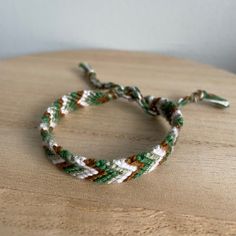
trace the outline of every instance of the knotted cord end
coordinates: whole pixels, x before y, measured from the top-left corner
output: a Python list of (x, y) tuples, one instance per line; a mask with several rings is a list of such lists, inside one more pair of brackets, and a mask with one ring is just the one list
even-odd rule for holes
[(221, 97), (214, 94), (209, 93), (204, 90), (197, 90), (197, 91), (193, 93), (189, 96), (187, 96), (178, 100), (177, 104), (179, 105), (177, 106), (183, 106), (189, 103), (195, 103), (200, 101), (204, 101), (208, 103), (210, 103), (216, 105), (220, 108), (225, 108), (229, 107), (229, 101)]
[(96, 74), (94, 70), (92, 67), (90, 67), (92, 66), (87, 63), (82, 62), (78, 64), (79, 67), (84, 74), (86, 76), (90, 76), (92, 74)]
[(204, 96), (203, 101), (211, 103), (216, 105), (220, 107), (221, 108), (225, 108), (229, 107), (230, 103), (229, 105), (229, 101), (221, 97), (214, 94), (208, 93), (206, 91), (202, 91), (204, 92)]

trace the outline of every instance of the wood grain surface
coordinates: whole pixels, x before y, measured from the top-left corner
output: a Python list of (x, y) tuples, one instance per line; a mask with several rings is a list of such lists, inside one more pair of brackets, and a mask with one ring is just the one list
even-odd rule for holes
[[(69, 51), (25, 56), (0, 62), (0, 95), (1, 101), (0, 122), (0, 235), (72, 235), (232, 235), (236, 235), (236, 81), (236, 75), (213, 67), (186, 60), (153, 54), (116, 51)], [(151, 173), (140, 178), (118, 185), (99, 185), (73, 178), (60, 171), (49, 162), (42, 149), (40, 136), (37, 127), (43, 112), (50, 103), (67, 92), (91, 88), (87, 82), (80, 77), (77, 67), (79, 61), (86, 61), (93, 65), (102, 81), (111, 81), (125, 85), (137, 85), (145, 96), (149, 94), (175, 99), (190, 94), (197, 89), (203, 89), (229, 99), (231, 106), (224, 110), (201, 104), (192, 104), (183, 108), (185, 123), (174, 151), (169, 160)], [(73, 151), (89, 157), (108, 159), (124, 157), (142, 150), (146, 150), (159, 142), (169, 129), (167, 123), (160, 117), (153, 118), (144, 113), (134, 103), (118, 100), (96, 107), (91, 107), (79, 110), (62, 121), (55, 131), (58, 142)]]

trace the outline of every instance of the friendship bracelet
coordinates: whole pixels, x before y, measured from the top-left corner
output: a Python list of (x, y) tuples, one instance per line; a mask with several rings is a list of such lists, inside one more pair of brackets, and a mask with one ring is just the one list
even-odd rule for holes
[[(220, 107), (225, 108), (229, 106), (229, 102), (221, 97), (208, 93), (203, 90), (199, 90), (186, 97), (181, 98), (177, 101), (172, 101), (166, 98), (150, 96), (143, 96), (138, 88), (134, 86), (123, 86), (111, 82), (107, 83), (103, 83), (99, 81), (95, 72), (90, 65), (80, 62), (79, 66), (82, 71), (85, 78), (87, 78), (96, 89), (100, 89), (105, 91), (91, 90), (83, 90), (69, 93), (58, 99), (48, 107), (41, 118), (40, 131), (45, 151), (52, 163), (69, 174), (75, 177), (92, 181), (99, 183), (121, 183), (143, 175), (152, 171), (159, 165), (164, 162), (172, 151), (179, 135), (183, 122), (183, 117), (180, 108), (189, 103), (203, 101), (218, 105)], [(91, 105), (99, 105), (118, 98), (123, 98), (128, 100), (137, 102), (142, 109), (148, 114), (154, 116), (160, 115), (164, 117), (170, 125), (170, 129), (166, 136), (161, 143), (155, 146), (149, 151), (142, 152), (125, 158), (115, 159), (111, 161), (94, 159), (75, 154), (64, 148), (56, 142), (53, 135), (53, 131), (60, 119), (69, 113), (83, 107)]]

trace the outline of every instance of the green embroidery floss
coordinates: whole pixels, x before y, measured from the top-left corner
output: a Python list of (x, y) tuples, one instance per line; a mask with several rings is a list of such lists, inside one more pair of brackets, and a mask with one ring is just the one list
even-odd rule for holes
[[(102, 83), (97, 77), (96, 73), (90, 65), (85, 63), (80, 63), (79, 67), (82, 71), (85, 78), (88, 79), (95, 88), (101, 90), (83, 90), (69, 93), (58, 99), (48, 107), (41, 118), (40, 131), (45, 151), (52, 163), (63, 170), (67, 173), (75, 177), (92, 181), (99, 183), (121, 183), (141, 176), (152, 171), (159, 165), (166, 160), (168, 155), (172, 152), (175, 145), (184, 121), (180, 108), (189, 103), (194, 103), (203, 101), (217, 105), (222, 108), (229, 107), (229, 102), (221, 97), (208, 93), (204, 90), (199, 90), (186, 97), (181, 98), (177, 101), (172, 101), (166, 98), (150, 96), (143, 96), (139, 89), (134, 86), (123, 86), (112, 82)], [(136, 101), (147, 114), (154, 116), (160, 115), (164, 117), (170, 125), (170, 130), (161, 143), (153, 147), (150, 151), (140, 153), (121, 159), (115, 159), (111, 161), (105, 160), (97, 160), (72, 153), (61, 146), (56, 142), (53, 135), (53, 131), (60, 119), (69, 113), (83, 107), (93, 105), (100, 105), (104, 103), (119, 98), (127, 99), (130, 101)]]

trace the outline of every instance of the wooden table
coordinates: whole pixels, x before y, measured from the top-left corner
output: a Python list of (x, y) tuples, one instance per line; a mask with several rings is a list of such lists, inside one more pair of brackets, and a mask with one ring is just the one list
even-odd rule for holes
[[(0, 235), (71, 235), (232, 235), (236, 235), (236, 86), (236, 75), (213, 67), (186, 60), (153, 54), (124, 52), (120, 51), (70, 51), (26, 56), (0, 62), (0, 93), (1, 103), (0, 117), (1, 121), (0, 146)], [(193, 104), (183, 108), (185, 123), (175, 150), (170, 159), (153, 172), (138, 179), (118, 185), (99, 185), (73, 178), (63, 173), (53, 166), (44, 155), (37, 127), (43, 112), (48, 105), (61, 95), (71, 91), (91, 88), (87, 82), (79, 76), (77, 65), (81, 61), (87, 61), (95, 67), (102, 81), (111, 81), (125, 85), (137, 85), (145, 95), (151, 94), (175, 99), (189, 94), (197, 89), (201, 88), (229, 99), (231, 105), (230, 109), (221, 110), (207, 105)], [(86, 108), (72, 114), (58, 126), (55, 132), (59, 143), (63, 143), (68, 149), (86, 156), (108, 159), (127, 156), (154, 146), (167, 132), (168, 126), (162, 118), (153, 118), (145, 114), (133, 103), (115, 101), (102, 106)]]

